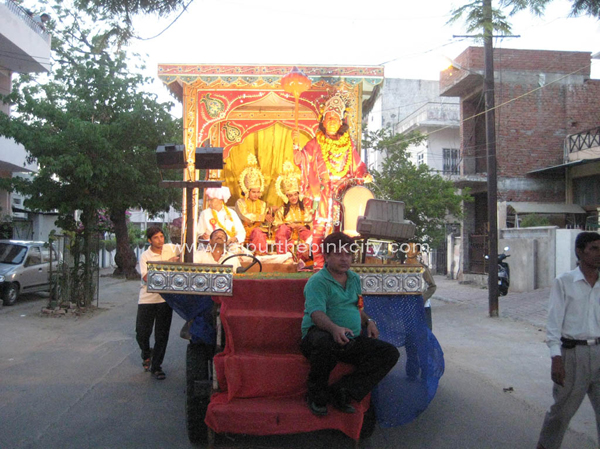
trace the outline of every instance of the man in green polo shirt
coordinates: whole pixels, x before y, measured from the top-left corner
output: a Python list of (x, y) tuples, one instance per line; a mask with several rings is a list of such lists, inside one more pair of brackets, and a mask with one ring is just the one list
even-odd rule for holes
[[(391, 370), (398, 360), (399, 354), (395, 346), (377, 339), (379, 333), (375, 321), (368, 317), (359, 305), (361, 286), (359, 276), (350, 270), (353, 254), (354, 240), (343, 233), (338, 232), (330, 235), (322, 241), (322, 252), (325, 258), (325, 267), (310, 278), (304, 289), (305, 307), (302, 325), (302, 336), (301, 349), (311, 366), (308, 379), (308, 406), (313, 414), (324, 417), (327, 413), (327, 403), (331, 402), (334, 407), (346, 413), (354, 413), (355, 409), (351, 404), (352, 400), (361, 401), (384, 376)], [(354, 365), (356, 370), (328, 387), (329, 375), (339, 361)]]

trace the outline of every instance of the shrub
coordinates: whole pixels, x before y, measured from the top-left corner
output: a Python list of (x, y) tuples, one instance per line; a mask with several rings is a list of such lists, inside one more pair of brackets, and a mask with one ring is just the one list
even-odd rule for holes
[(527, 215), (522, 219), (521, 218), (519, 227), (523, 228), (543, 226), (549, 226), (551, 225), (550, 221), (547, 217), (533, 214)]
[(100, 247), (105, 249), (106, 251), (111, 252), (115, 250), (117, 245), (116, 244), (116, 240), (110, 239), (112, 240), (101, 240), (100, 243)]

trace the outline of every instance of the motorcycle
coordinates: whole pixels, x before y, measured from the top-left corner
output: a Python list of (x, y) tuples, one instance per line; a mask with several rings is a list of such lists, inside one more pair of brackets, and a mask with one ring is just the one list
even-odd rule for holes
[(498, 254), (498, 285), (500, 295), (505, 296), (507, 295), (510, 283), (510, 269), (508, 263), (504, 260), (511, 256), (505, 253), (510, 249), (508, 246), (504, 248), (504, 253)]
[[(498, 254), (498, 288), (500, 296), (506, 296), (510, 285), (510, 269), (508, 263), (504, 260), (511, 256), (505, 253), (511, 249), (507, 246), (506, 246), (503, 253)], [(488, 254), (484, 258), (489, 259)]]

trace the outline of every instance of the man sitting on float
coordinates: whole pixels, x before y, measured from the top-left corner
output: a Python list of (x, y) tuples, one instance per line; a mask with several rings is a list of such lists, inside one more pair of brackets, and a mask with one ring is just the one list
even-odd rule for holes
[[(227, 251), (227, 242), (228, 238), (227, 234), (223, 229), (217, 228), (210, 235), (208, 244), (204, 248), (195, 250), (193, 258), (193, 262), (199, 264), (220, 264), (227, 258), (235, 254)], [(226, 265), (232, 265), (234, 274), (240, 266), (240, 261), (239, 257), (233, 257), (227, 261)]]
[(347, 106), (347, 99), (339, 91), (324, 103), (320, 119), (319, 130), (314, 138), (307, 143), (304, 148), (294, 147), (294, 162), (302, 169), (302, 187), (304, 192), (313, 202), (314, 213), (312, 239), (314, 268), (319, 269), (323, 267), (324, 259), (320, 250), (320, 245), (324, 237), (333, 231), (333, 222), (339, 219), (339, 208), (336, 212), (333, 200), (347, 184), (349, 180), (355, 179), (364, 182), (372, 182), (372, 176), (367, 173), (366, 165), (361, 161), (360, 156), (356, 150), (348, 132), (349, 128), (346, 118)]
[(208, 240), (212, 232), (219, 228), (224, 230), (228, 237), (228, 247), (238, 247), (245, 241), (246, 233), (243, 225), (235, 211), (226, 206), (225, 202), (230, 198), (231, 194), (228, 187), (221, 187), (219, 188), (207, 188), (205, 192), (208, 202), (208, 208), (202, 211), (199, 217), (197, 235), (199, 239)]
[(270, 226), (273, 221), (273, 216), (271, 210), (264, 201), (260, 200), (265, 188), (265, 183), (264, 176), (259, 169), (257, 159), (253, 154), (249, 154), (247, 159), (248, 163), (247, 167), (243, 170), (239, 178), (239, 183), (242, 191), (245, 198), (241, 198), (236, 202), (235, 209), (244, 226), (246, 234), (248, 237), (249, 248), (257, 255), (263, 255), (267, 253), (267, 236)]
[(312, 220), (312, 214), (310, 210), (310, 205), (306, 203), (303, 196), (300, 192), (300, 174), (296, 172), (294, 166), (289, 160), (283, 163), (283, 171), (276, 181), (276, 191), (278, 195), (284, 202), (284, 206), (279, 208), (275, 215), (274, 224), (276, 227), (275, 239), (278, 254), (283, 254), (287, 252), (292, 252), (294, 244), (289, 240), (298, 240), (304, 244), (298, 245), (298, 252), (297, 256), (304, 262), (309, 261), (309, 250), (308, 241), (311, 235), (310, 227)]

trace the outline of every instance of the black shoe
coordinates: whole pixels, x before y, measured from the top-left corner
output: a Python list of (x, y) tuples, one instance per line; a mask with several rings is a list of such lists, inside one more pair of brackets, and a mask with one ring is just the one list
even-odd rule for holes
[(323, 416), (327, 416), (328, 412), (326, 405), (319, 405), (307, 398), (307, 402), (309, 409), (314, 415), (322, 417)]
[(346, 391), (342, 389), (338, 390), (334, 390), (331, 395), (332, 399), (332, 406), (343, 413), (352, 414), (356, 413), (356, 409), (350, 404), (350, 397)]
[(164, 380), (166, 377), (165, 373), (162, 370), (162, 368), (158, 368), (158, 369), (151, 372), (152, 375), (155, 379), (160, 380)]

